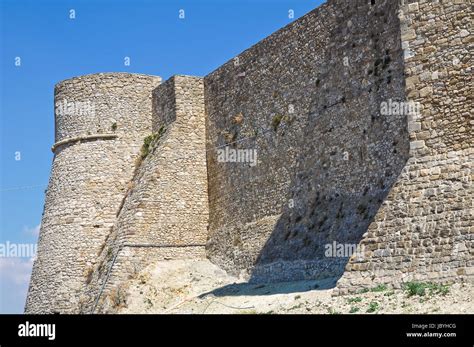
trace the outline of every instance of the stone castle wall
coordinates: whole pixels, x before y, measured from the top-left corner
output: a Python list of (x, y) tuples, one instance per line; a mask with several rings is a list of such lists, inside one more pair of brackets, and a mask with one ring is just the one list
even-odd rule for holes
[(160, 77), (130, 74), (112, 73), (89, 75), (66, 80), (56, 85), (55, 94), (56, 143), (50, 179), (47, 191), (38, 247), (38, 255), (34, 265), (25, 309), (27, 313), (70, 312), (78, 305), (78, 294), (83, 291), (88, 272), (96, 263), (101, 248), (114, 223), (116, 214), (125, 191), (127, 182), (131, 179), (134, 168), (135, 153), (139, 151), (144, 136), (152, 130), (152, 109), (151, 92), (161, 81)]
[(113, 306), (113, 296), (124, 282), (154, 260), (160, 259), (205, 258), (205, 244), (207, 236), (208, 208), (204, 104), (204, 86), (201, 78), (184, 76), (174, 76), (153, 91), (153, 128), (156, 134), (160, 134), (151, 146), (148, 154), (138, 166), (111, 234), (103, 250), (87, 290), (88, 295), (82, 303), (85, 309), (92, 310), (101, 288), (106, 281), (97, 310)]
[(401, 7), (401, 33), (408, 99), (421, 104), (421, 114), (409, 117), (410, 157), (395, 185), (377, 213), (361, 243), (366, 251), (362, 258), (353, 257), (347, 265), (347, 270), (338, 283), (339, 292), (344, 293), (380, 283), (395, 285), (411, 280), (433, 280), (446, 282), (472, 279), (474, 274), (473, 233), (474, 222), (472, 185), (474, 156), (472, 128), (472, 48), (473, 44), (472, 25), (472, 1), (410, 1)]
[[(474, 158), (470, 109), (472, 29), (469, 0), (435, 1), (331, 0), (255, 45), (205, 77), (174, 76), (160, 86), (160, 77), (129, 74), (100, 74), (84, 76), (62, 82), (56, 87), (55, 102), (64, 106), (57, 110), (55, 156), (47, 193), (38, 250), (25, 312), (108, 312), (123, 284), (155, 259), (208, 258), (232, 274), (245, 273), (250, 281), (261, 282), (324, 278), (333, 278), (339, 294), (380, 283), (398, 284), (413, 279), (449, 281), (473, 277), (472, 163)], [(381, 104), (392, 102), (399, 103), (418, 102), (421, 113), (381, 113)], [(221, 150), (252, 151), (257, 162), (235, 162), (218, 156)], [(359, 245), (364, 252), (354, 255), (327, 255), (327, 245)]]
[[(208, 155), (210, 218), (208, 253), (211, 260), (231, 272), (249, 271), (253, 281), (291, 280), (306, 278), (337, 277), (341, 275), (348, 258), (329, 258), (325, 256), (325, 245), (333, 242), (357, 244), (408, 158), (408, 140), (406, 115), (383, 117), (379, 112), (381, 102), (390, 99), (405, 101), (403, 58), (401, 46), (397, 3), (393, 1), (330, 1), (265, 39), (205, 77), (208, 142), (208, 148), (234, 141), (229, 147), (257, 149), (259, 163), (253, 167), (243, 164), (218, 162), (214, 153)], [(238, 114), (244, 119), (239, 125), (234, 121)]]

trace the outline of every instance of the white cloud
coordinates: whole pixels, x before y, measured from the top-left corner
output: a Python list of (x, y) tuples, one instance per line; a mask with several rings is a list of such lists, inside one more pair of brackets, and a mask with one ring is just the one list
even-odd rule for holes
[(38, 237), (40, 231), (41, 225), (42, 224), (38, 224), (38, 225), (31, 228), (26, 226), (23, 229), (24, 233), (31, 236)]
[(32, 269), (33, 262), (33, 258), (0, 258), (0, 313), (19, 313), (23, 312), (27, 292)]
[(0, 283), (3, 283), (3, 281), (10, 281), (14, 283), (19, 285), (28, 284), (32, 269), (33, 263), (33, 258), (0, 258)]
[[(34, 260), (33, 258), (18, 257), (10, 257), (0, 257), (0, 313), (21, 313), (23, 312), (31, 274)], [(41, 224), (32, 227), (24, 226), (22, 232), (19, 236), (23, 239), (31, 240), (32, 237), (37, 239), (40, 231)], [(18, 243), (18, 245), (25, 245), (25, 243)]]

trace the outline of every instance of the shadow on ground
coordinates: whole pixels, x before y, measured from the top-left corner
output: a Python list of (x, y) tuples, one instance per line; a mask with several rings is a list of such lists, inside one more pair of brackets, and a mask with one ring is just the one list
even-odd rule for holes
[(298, 292), (304, 292), (314, 290), (325, 290), (334, 288), (338, 278), (334, 277), (321, 280), (312, 280), (289, 282), (270, 283), (264, 284), (240, 283), (236, 283), (224, 286), (202, 294), (198, 298), (203, 298), (209, 295), (213, 295), (218, 297), (231, 296), (258, 296), (265, 295), (286, 294)]

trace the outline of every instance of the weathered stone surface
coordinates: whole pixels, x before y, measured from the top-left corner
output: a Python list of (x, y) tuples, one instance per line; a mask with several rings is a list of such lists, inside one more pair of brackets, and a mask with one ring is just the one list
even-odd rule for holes
[[(123, 73), (101, 73), (74, 78), (58, 83), (55, 88), (56, 120), (56, 144), (65, 139), (95, 135), (114, 134), (115, 138), (100, 138), (67, 143), (55, 147), (51, 176), (47, 191), (38, 247), (38, 256), (34, 264), (25, 310), (29, 313), (68, 312), (77, 312), (79, 294), (83, 292), (88, 272), (97, 262), (97, 256), (115, 221), (116, 214), (126, 189), (127, 182), (132, 178), (135, 158), (146, 135), (151, 131), (152, 91), (161, 81), (160, 77)], [(58, 109), (64, 103), (70, 107), (69, 111)]]
[[(414, 49), (415, 57), (404, 62), (407, 81), (418, 81), (416, 87), (421, 93), (412, 100), (420, 103), (423, 110), (431, 110), (420, 114), (421, 128), (409, 126), (410, 135), (418, 140), (410, 142), (410, 158), (389, 195), (369, 227), (369, 232), (379, 236), (372, 255), (362, 260), (351, 259), (347, 266), (348, 270), (338, 282), (338, 288), (353, 292), (368, 285), (367, 278), (372, 286), (377, 283), (387, 283), (395, 286), (399, 283), (414, 280), (434, 280), (447, 282), (467, 280), (472, 281), (473, 257), (472, 241), (474, 220), (472, 212), (473, 201), (472, 176), (474, 154), (472, 133), (465, 132), (470, 126), (470, 103), (465, 101), (472, 93), (472, 73), (469, 66), (460, 62), (472, 61), (472, 50), (454, 39), (458, 36), (471, 36), (470, 1), (442, 1), (436, 2), (424, 0), (417, 3), (417, 11), (411, 3), (401, 7), (402, 21), (410, 24), (423, 40), (423, 44), (415, 45), (412, 36), (401, 43)], [(376, 251), (388, 248), (398, 255), (382, 258)], [(357, 270), (359, 264), (370, 264), (372, 269), (362, 272)], [(424, 17), (419, 13), (429, 13), (435, 20)], [(422, 78), (423, 74), (432, 72), (432, 78)], [(461, 67), (457, 73), (457, 63)]]
[[(265, 39), (205, 77), (207, 122), (210, 219), (208, 253), (211, 260), (234, 274), (247, 271), (253, 281), (271, 281), (342, 275), (347, 259), (325, 257), (325, 246), (333, 242), (357, 244), (408, 159), (409, 142), (406, 114), (381, 115), (381, 102), (406, 100), (403, 60), (397, 2), (359, 2), (356, 7), (342, 1), (330, 1), (317, 9)], [(234, 147), (257, 149), (259, 161), (255, 167), (218, 162), (210, 149), (226, 143), (225, 133), (232, 133), (238, 142)], [(244, 121), (237, 127), (232, 120), (234, 114), (243, 114)], [(283, 120), (274, 128), (274, 118)], [(350, 29), (341, 24), (352, 22)], [(270, 218), (274, 219), (272, 223), (263, 223)], [(237, 77), (244, 72), (245, 78)]]
[[(405, 281), (460, 281), (473, 279), (473, 206), (472, 171), (474, 160), (471, 107), (472, 101), (472, 25), (469, 1), (361, 1), (331, 0), (255, 45), (204, 78), (176, 76), (159, 86), (159, 77), (127, 74), (99, 74), (75, 78), (56, 85), (55, 101), (94, 102), (93, 115), (57, 114), (55, 156), (47, 194), (38, 251), (26, 305), (26, 312), (100, 312), (113, 304), (113, 294), (142, 268), (156, 260), (207, 257), (228, 272), (247, 275), (251, 282), (289, 281), (299, 279), (339, 279), (335, 293), (348, 293), (383, 282), (397, 288)], [(218, 161), (217, 149), (257, 150), (257, 164)], [(327, 246), (334, 243), (358, 247), (358, 254), (327, 255)], [(382, 112), (382, 105), (416, 103), (417, 110)], [(156, 133), (144, 154), (140, 153), (145, 136)]]
[[(108, 294), (154, 259), (204, 258), (208, 221), (207, 169), (206, 163), (204, 102), (204, 87), (202, 78), (183, 76), (174, 76), (153, 91), (153, 126), (154, 132), (162, 135), (152, 145), (149, 154), (138, 166), (111, 234), (101, 253), (91, 281), (82, 300), (82, 309), (93, 310), (100, 288), (106, 283), (97, 311), (108, 305)], [(119, 255), (113, 263), (115, 253)]]

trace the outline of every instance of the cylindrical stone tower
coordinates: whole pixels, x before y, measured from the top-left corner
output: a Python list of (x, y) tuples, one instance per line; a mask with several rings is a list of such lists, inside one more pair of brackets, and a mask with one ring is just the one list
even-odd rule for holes
[(160, 84), (161, 77), (124, 73), (100, 73), (69, 79), (58, 83), (55, 88), (55, 108), (56, 142), (53, 147), (54, 157), (46, 198), (40, 233), (37, 258), (34, 265), (25, 309), (26, 313), (72, 313), (80, 311), (79, 293), (89, 279), (95, 262), (105, 243), (135, 168), (135, 161), (145, 138), (152, 131), (152, 90)]

